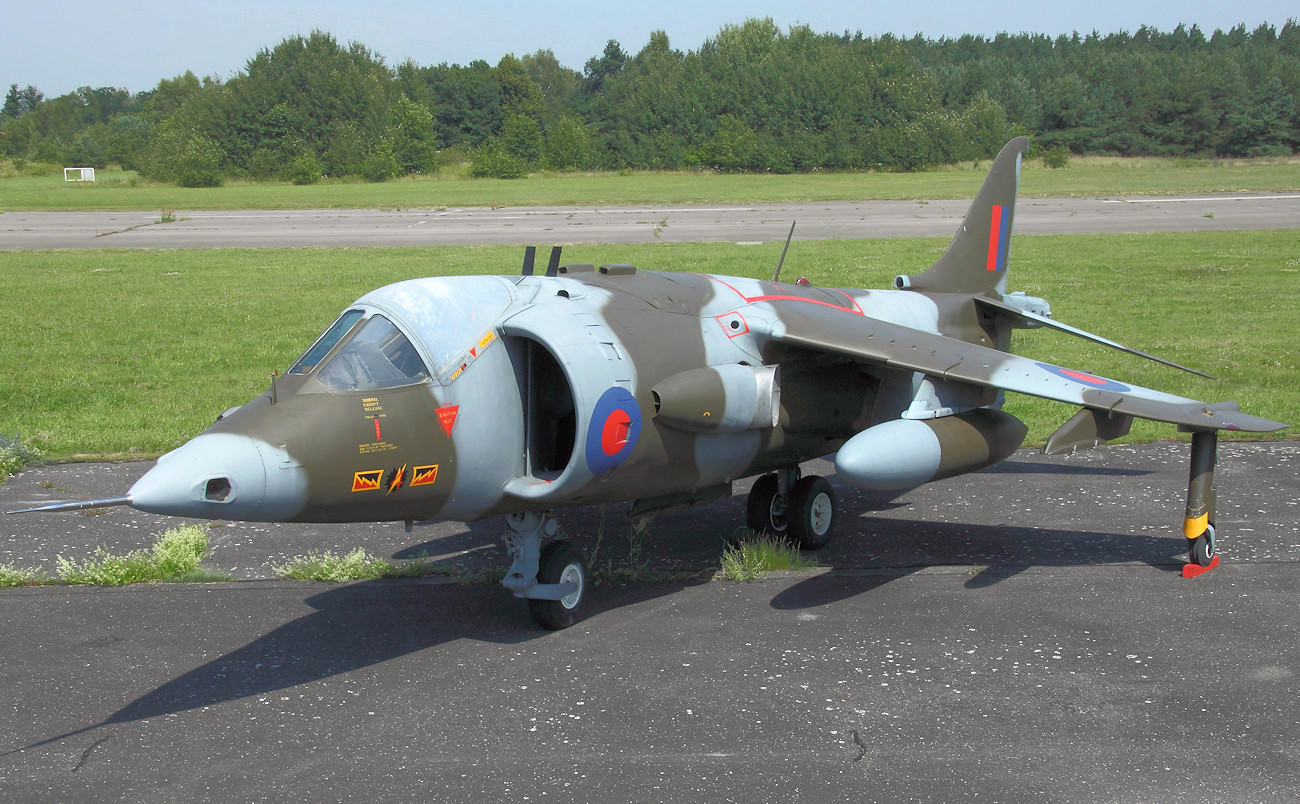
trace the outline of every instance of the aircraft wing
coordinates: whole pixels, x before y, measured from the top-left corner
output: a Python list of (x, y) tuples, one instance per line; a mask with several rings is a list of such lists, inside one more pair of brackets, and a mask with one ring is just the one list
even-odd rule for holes
[(1030, 395), (1111, 413), (1171, 423), (1198, 430), (1231, 430), (1267, 432), (1285, 428), (1289, 425), (1242, 413), (1234, 402), (1210, 404), (1109, 379), (853, 313), (779, 299), (768, 303), (776, 314), (766, 331), (769, 340), (812, 350), (839, 354), (867, 363), (920, 372), (942, 379)]

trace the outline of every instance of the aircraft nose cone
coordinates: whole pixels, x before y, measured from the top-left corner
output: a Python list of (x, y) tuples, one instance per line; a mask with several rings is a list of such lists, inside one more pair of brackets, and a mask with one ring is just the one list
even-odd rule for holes
[(174, 516), (251, 521), (283, 521), (302, 509), (306, 495), (306, 478), (301, 466), (282, 449), (244, 435), (229, 433), (205, 433), (162, 457), (130, 490), (131, 505), (140, 510)]

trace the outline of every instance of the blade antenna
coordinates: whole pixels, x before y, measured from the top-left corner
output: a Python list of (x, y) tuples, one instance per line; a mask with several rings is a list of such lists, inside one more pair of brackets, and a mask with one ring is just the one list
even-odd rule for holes
[(554, 277), (558, 276), (558, 271), (562, 249), (562, 246), (554, 246), (552, 249), (546, 272), (546, 277)]
[(536, 246), (526, 246), (524, 261), (522, 268), (522, 276), (531, 276), (534, 272), (534, 265), (536, 250)]
[(797, 221), (793, 220), (776, 269), (773, 276), (772, 281), (777, 282), (790, 244)]

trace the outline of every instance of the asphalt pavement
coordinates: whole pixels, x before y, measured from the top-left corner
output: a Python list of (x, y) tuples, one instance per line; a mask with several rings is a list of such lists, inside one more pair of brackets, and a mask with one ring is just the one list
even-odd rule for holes
[[(1229, 443), (1221, 446), (1218, 479), (1222, 566), (1194, 581), (1180, 577), (1186, 546), (1179, 530), (1188, 469), (1186, 444), (1105, 447), (1061, 458), (1021, 451), (999, 467), (894, 495), (870, 495), (836, 484), (842, 514), (837, 540), (817, 556), (823, 568), (745, 583), (707, 579), (743, 509), (743, 497), (660, 518), (641, 543), (642, 571), (669, 580), (600, 584), (592, 590), (586, 619), (565, 632), (536, 630), (523, 604), (493, 585), (424, 580), (318, 584), (269, 580), (268, 566), (304, 549), (365, 549), (392, 558), (423, 553), (463, 569), (504, 565), (499, 521), (423, 528), (227, 525), (213, 529), (212, 567), (236, 572), (232, 583), (102, 589), (50, 587), (0, 590), (6, 737), (0, 745), (0, 798), (18, 801), (330, 800), (829, 801), (1293, 801), (1300, 793), (1300, 697), (1296, 570), (1300, 565), (1300, 443)], [(81, 558), (100, 542), (115, 550), (146, 546), (168, 521), (117, 507), (104, 513), (4, 517), (0, 562), (47, 566), (52, 553)], [(0, 488), (0, 506), (122, 492), (144, 464), (32, 467)], [(618, 510), (579, 509), (565, 518), (567, 534), (617, 567), (628, 567), (630, 530)]]
[[(440, 208), (433, 198), (428, 208), (400, 210), (175, 211), (176, 221), (161, 223), (158, 211), (90, 212), (6, 212), (0, 216), (0, 250), (64, 248), (172, 248), (533, 244), (660, 242), (765, 242), (785, 240), (794, 220), (796, 240), (897, 237), (952, 236), (965, 214), (971, 199), (689, 206)], [(1015, 228), (1017, 235), (1300, 228), (1300, 194), (1249, 194), (1172, 197), (1150, 196), (1102, 198), (1021, 198), (1017, 204)]]
[[(1300, 442), (1222, 443), (1217, 478), (1222, 566), (1195, 580), (1181, 578), (1186, 546), (1181, 530), (1189, 448), (1178, 444), (1115, 446), (1057, 458), (1025, 451), (989, 470), (890, 495), (865, 493), (832, 481), (841, 501), (838, 538), (816, 556), (821, 568), (744, 583), (711, 579), (724, 546), (743, 517), (745, 483), (730, 500), (661, 517), (638, 537), (617, 506), (563, 512), (562, 526), (607, 579), (590, 590), (586, 618), (565, 632), (540, 632), (522, 604), (494, 585), (433, 579), (332, 584), (278, 581), (274, 567), (312, 551), (364, 549), (390, 559), (427, 558), (460, 580), (505, 567), (501, 522), (325, 526), (211, 523), (209, 568), (232, 574), (228, 583), (149, 585), (117, 589), (51, 586), (0, 590), (0, 801), (23, 801), (927, 801), (1291, 802), (1300, 799), (1300, 589)], [(7, 213), (0, 216), (0, 248), (174, 247), (783, 239), (793, 218), (801, 238), (952, 234), (969, 201), (708, 208), (458, 210), (189, 213), (166, 225), (145, 213)], [(1021, 199), (1017, 233), (1300, 227), (1300, 198), (1251, 196), (1178, 199)], [(0, 517), (0, 563), (54, 573), (58, 559), (147, 548), (174, 520), (114, 507), (85, 513)], [(149, 463), (33, 466), (0, 487), (0, 511), (49, 501), (122, 495)], [(829, 474), (829, 464), (815, 460), (805, 471)]]

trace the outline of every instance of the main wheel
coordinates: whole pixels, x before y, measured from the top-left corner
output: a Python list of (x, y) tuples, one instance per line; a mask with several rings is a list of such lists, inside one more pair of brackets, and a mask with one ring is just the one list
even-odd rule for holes
[(1189, 559), (1192, 563), (1205, 568), (1210, 565), (1216, 553), (1216, 547), (1214, 541), (1214, 527), (1210, 524), (1204, 533), (1191, 542), (1189, 549)]
[(814, 550), (825, 546), (831, 540), (835, 517), (835, 497), (830, 483), (822, 476), (808, 476), (800, 479), (796, 484), (791, 495), (789, 510), (789, 526), (790, 534), (802, 548)]
[(530, 612), (537, 623), (548, 630), (558, 630), (569, 627), (577, 621), (580, 607), (585, 595), (587, 580), (587, 569), (580, 549), (565, 540), (555, 540), (543, 547), (539, 561), (538, 584), (575, 583), (577, 587), (575, 591), (558, 600), (528, 599)]
[(755, 481), (747, 499), (746, 523), (750, 529), (756, 533), (784, 534), (789, 529), (788, 506), (788, 497), (779, 493), (779, 486), (776, 474), (771, 473), (762, 476)]

